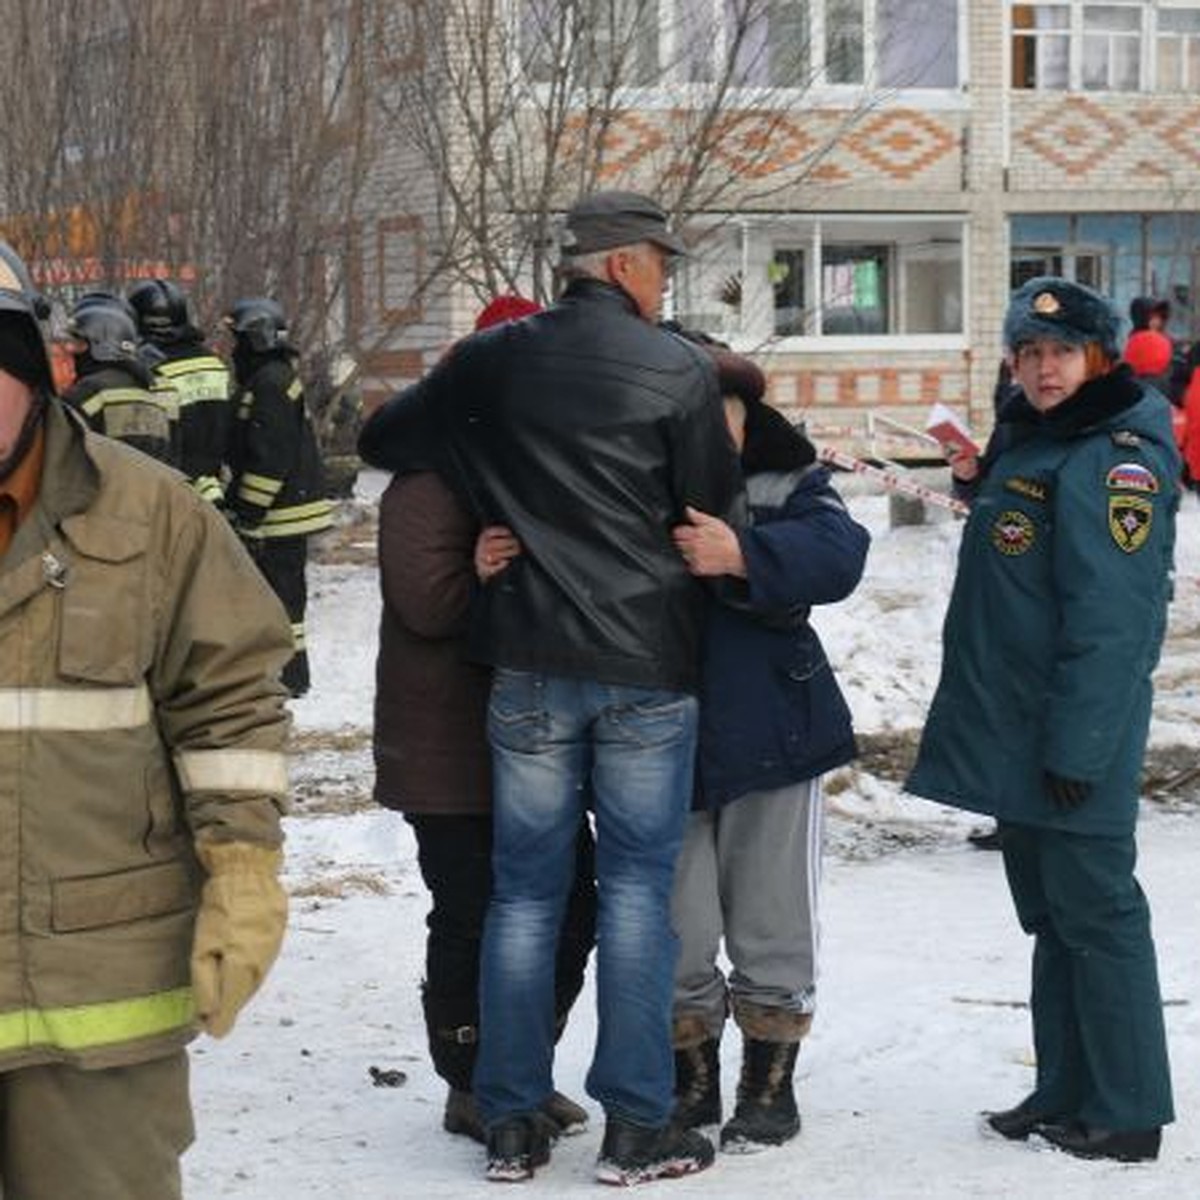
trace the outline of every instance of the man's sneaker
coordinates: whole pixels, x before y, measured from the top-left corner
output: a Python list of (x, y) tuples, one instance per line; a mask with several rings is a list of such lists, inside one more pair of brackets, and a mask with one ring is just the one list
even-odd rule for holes
[(497, 1182), (517, 1182), (531, 1178), (536, 1168), (546, 1165), (549, 1161), (551, 1144), (556, 1136), (556, 1125), (539, 1112), (531, 1115), (508, 1118), (493, 1124), (487, 1131), (487, 1162), (485, 1172), (486, 1180)]
[(589, 1114), (585, 1108), (556, 1090), (541, 1106), (541, 1112), (556, 1125), (560, 1136), (573, 1136), (585, 1132), (588, 1126)]
[(713, 1163), (715, 1155), (711, 1141), (695, 1130), (683, 1130), (672, 1124), (655, 1128), (641, 1126), (609, 1116), (596, 1169), (596, 1178), (601, 1183), (626, 1186), (658, 1179), (676, 1178), (703, 1170)]
[(1161, 1129), (1157, 1127), (1139, 1131), (1111, 1131), (1089, 1127), (1077, 1122), (1066, 1124), (1039, 1124), (1034, 1133), (1052, 1147), (1082, 1159), (1107, 1159), (1125, 1163), (1135, 1163), (1157, 1160), (1161, 1142)]

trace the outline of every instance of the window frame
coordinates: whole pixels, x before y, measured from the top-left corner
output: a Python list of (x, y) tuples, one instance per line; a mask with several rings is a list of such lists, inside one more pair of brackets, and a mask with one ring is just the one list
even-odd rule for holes
[[(905, 213), (803, 213), (743, 214), (731, 219), (700, 215), (691, 223), (697, 231), (708, 225), (710, 235), (725, 235), (732, 227), (740, 236), (740, 263), (728, 258), (729, 269), (741, 272), (741, 296), (738, 319), (710, 332), (719, 334), (741, 353), (767, 348), (776, 353), (820, 353), (920, 351), (960, 351), (968, 348), (970, 315), (970, 224), (966, 212)], [(961, 318), (958, 332), (932, 333), (824, 333), (823, 276), (826, 246), (888, 246), (887, 310), (891, 321), (904, 322), (908, 308), (907, 278), (912, 261), (924, 261), (900, 252), (907, 243), (895, 235), (898, 228), (940, 225), (957, 230), (959, 240), (945, 244), (957, 247)], [(801, 320), (812, 325), (813, 333), (775, 333), (775, 288), (770, 269), (780, 251), (803, 254), (805, 269), (803, 295), (818, 300), (805, 306)], [(746, 280), (755, 266), (764, 268), (756, 292), (746, 289)], [(673, 288), (666, 307), (672, 315), (678, 310), (679, 292)], [(715, 276), (725, 275), (725, 268), (715, 269), (709, 266)]]
[[(915, 103), (928, 108), (964, 107), (969, 79), (969, 61), (967, 36), (968, 0), (953, 0), (956, 24), (955, 53), (958, 79), (951, 85), (882, 86), (878, 80), (880, 57), (877, 33), (880, 0), (853, 0), (862, 7), (863, 79), (850, 83), (831, 83), (828, 78), (827, 49), (827, 8), (840, 0), (808, 0), (809, 44), (807, 77), (794, 84), (766, 82), (731, 88), (731, 96), (747, 103), (765, 103), (776, 97), (803, 94), (814, 106), (847, 107), (862, 104), (865, 97), (877, 98), (881, 92), (896, 104)], [(650, 0), (658, 6), (658, 77), (650, 84), (631, 84), (617, 89), (620, 104), (651, 109), (691, 103), (702, 104), (711, 94), (712, 82), (727, 53), (725, 7), (729, 0)], [(706, 4), (709, 20), (720, 25), (721, 37), (713, 39), (710, 78), (703, 80), (687, 77), (683, 67), (694, 60), (683, 52), (678, 34), (685, 24), (679, 13), (686, 6), (693, 9)], [(527, 58), (522, 44), (525, 0), (512, 0), (510, 12), (512, 43), (518, 68)], [(545, 80), (527, 77), (526, 82), (533, 89), (548, 89), (551, 85)]]
[[(1009, 0), (1005, 7), (1007, 89), (1018, 92), (1062, 92), (1104, 95), (1172, 94), (1193, 96), (1200, 93), (1200, 31), (1178, 33), (1161, 30), (1160, 15), (1166, 11), (1191, 11), (1200, 14), (1200, 0), (1159, 0), (1156, 4), (1142, 0)], [(1036, 82), (1030, 86), (1017, 85), (1013, 72), (1017, 39), (1062, 36), (1068, 39), (1068, 69), (1065, 87), (1047, 86)], [(1138, 86), (1134, 89), (1086, 86), (1084, 82), (1084, 38), (1096, 38), (1107, 37), (1111, 46), (1107, 67), (1108, 83), (1112, 82), (1112, 44), (1114, 39), (1138, 39)], [(1086, 9), (1105, 7), (1129, 9), (1139, 14), (1137, 33), (1090, 30), (1085, 24)], [(1019, 28), (1014, 22), (1014, 10), (1022, 7), (1066, 9), (1069, 18), (1065, 29), (1030, 30)], [(1172, 81), (1166, 85), (1159, 78), (1159, 47), (1166, 39), (1179, 42), (1185, 82), (1182, 88)], [(1189, 67), (1188, 48), (1193, 41), (1197, 44), (1195, 79)]]

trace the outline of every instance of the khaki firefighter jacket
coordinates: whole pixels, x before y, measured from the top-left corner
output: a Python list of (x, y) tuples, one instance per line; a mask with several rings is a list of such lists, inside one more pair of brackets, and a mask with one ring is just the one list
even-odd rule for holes
[(278, 673), (292, 651), (286, 614), (221, 516), (171, 471), (108, 439), (92, 434), (56, 400), (48, 405), (45, 459), (39, 497), (0, 562), (0, 1071), (48, 1061), (99, 1068), (150, 1060), (184, 1043), (194, 1034), (189, 958), (201, 873), (192, 846), (198, 838), (278, 845), (286, 782), (283, 752), (286, 716)]

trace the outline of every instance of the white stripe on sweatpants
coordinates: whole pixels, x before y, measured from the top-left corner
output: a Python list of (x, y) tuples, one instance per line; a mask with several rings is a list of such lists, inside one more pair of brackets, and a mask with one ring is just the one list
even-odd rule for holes
[(724, 1020), (726, 983), (717, 958), (722, 939), (731, 967), (727, 986), (737, 997), (758, 1004), (799, 1012), (813, 1012), (818, 974), (819, 900), (823, 822), (820, 779), (814, 779), (777, 790), (749, 793), (717, 811), (691, 813), (676, 873), (671, 916), (681, 943), (675, 990), (675, 1009), (703, 1016), (714, 1032)]

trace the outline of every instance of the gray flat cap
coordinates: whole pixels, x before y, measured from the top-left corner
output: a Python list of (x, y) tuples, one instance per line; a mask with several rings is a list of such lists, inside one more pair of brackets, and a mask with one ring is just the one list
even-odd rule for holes
[(686, 255), (686, 247), (680, 238), (669, 230), (665, 211), (651, 198), (634, 192), (612, 190), (596, 192), (581, 198), (567, 213), (563, 252), (567, 256), (582, 255), (640, 242), (651, 242), (673, 255)]

